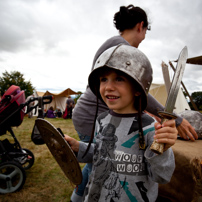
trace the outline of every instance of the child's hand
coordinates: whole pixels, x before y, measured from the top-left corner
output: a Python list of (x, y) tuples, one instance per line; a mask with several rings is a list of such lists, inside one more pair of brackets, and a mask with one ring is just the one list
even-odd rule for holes
[(74, 152), (78, 152), (79, 150), (79, 141), (76, 140), (76, 139), (69, 137), (71, 136), (65, 135), (64, 136), (65, 140), (68, 142)]
[(169, 148), (175, 144), (177, 137), (178, 132), (175, 125), (175, 120), (168, 120), (161, 125), (159, 122), (155, 123), (155, 134), (154, 139), (156, 139), (159, 143), (163, 143), (165, 144), (164, 151), (165, 151)]

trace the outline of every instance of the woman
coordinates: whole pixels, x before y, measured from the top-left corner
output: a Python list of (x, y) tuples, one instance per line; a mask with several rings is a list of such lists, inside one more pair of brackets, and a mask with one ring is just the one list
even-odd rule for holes
[[(139, 44), (145, 39), (146, 31), (151, 29), (150, 28), (148, 20), (147, 15), (144, 10), (138, 7), (134, 7), (133, 5), (126, 6), (121, 6), (119, 11), (114, 15), (114, 24), (120, 35), (113, 37), (109, 39), (100, 47), (95, 55), (91, 71), (92, 71), (95, 63), (97, 59), (104, 51), (113, 46), (120, 44), (124, 44), (132, 46), (138, 48)], [(88, 86), (85, 93), (80, 97), (74, 110), (72, 118), (75, 129), (77, 132), (81, 141), (89, 142), (93, 127), (94, 119), (97, 117), (94, 117), (96, 110), (96, 96), (92, 92)], [(81, 201), (84, 191), (86, 185), (88, 181), (88, 177), (91, 171), (92, 165), (90, 164), (86, 164), (82, 171), (83, 179), (82, 183), (75, 189), (71, 197), (71, 202)], [(148, 104), (146, 110), (152, 114), (158, 116), (157, 110), (162, 110), (165, 108), (159, 103), (149, 94), (148, 97)], [(184, 128), (179, 127), (182, 131), (186, 130), (191, 131), (195, 138), (197, 137), (194, 130), (188, 122), (180, 117), (178, 117), (176, 121), (176, 127), (183, 124)], [(98, 110), (98, 115), (103, 112), (109, 109), (102, 101), (98, 100), (99, 105)], [(191, 134), (190, 138), (194, 140), (193, 136)]]

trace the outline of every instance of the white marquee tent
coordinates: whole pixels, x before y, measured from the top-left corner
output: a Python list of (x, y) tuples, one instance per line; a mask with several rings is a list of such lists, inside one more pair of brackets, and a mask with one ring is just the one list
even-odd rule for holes
[(66, 103), (66, 101), (69, 95), (76, 95), (81, 93), (77, 93), (69, 88), (65, 90), (58, 94), (55, 94), (48, 91), (44, 92), (38, 92), (37, 90), (35, 96), (41, 96), (52, 95), (53, 97), (53, 99), (51, 103), (49, 104), (45, 104), (44, 106), (44, 110), (48, 110), (50, 107), (51, 106), (55, 109), (53, 110), (60, 109), (62, 112), (65, 111)]
[[(152, 84), (150, 88), (149, 94), (150, 93), (153, 97), (155, 97), (164, 107), (167, 99), (167, 93), (165, 84)], [(181, 89), (180, 88), (178, 95), (175, 106), (175, 108), (174, 112), (177, 113), (187, 110), (190, 110), (190, 108), (186, 99)]]

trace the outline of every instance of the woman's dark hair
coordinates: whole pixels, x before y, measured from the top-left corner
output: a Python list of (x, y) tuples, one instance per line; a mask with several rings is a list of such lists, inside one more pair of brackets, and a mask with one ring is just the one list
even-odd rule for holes
[(136, 26), (137, 23), (144, 22), (143, 27), (147, 28), (149, 23), (148, 22), (147, 15), (144, 10), (139, 7), (135, 7), (132, 5), (130, 5), (126, 7), (125, 6), (121, 6), (119, 12), (115, 13), (114, 17), (114, 21), (113, 21), (115, 26), (119, 32), (121, 32), (127, 29), (131, 29)]

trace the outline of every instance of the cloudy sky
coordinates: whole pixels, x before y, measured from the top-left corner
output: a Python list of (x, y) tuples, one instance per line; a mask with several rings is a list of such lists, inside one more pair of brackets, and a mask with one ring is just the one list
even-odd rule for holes
[[(24, 76), (26, 81), (30, 80), (37, 91), (44, 91), (48, 90), (54, 93), (58, 93), (68, 88), (78, 91), (84, 92), (85, 90), (93, 59), (95, 53), (102, 43), (107, 39), (118, 34), (113, 24), (113, 19), (114, 13), (118, 11), (120, 6), (126, 6), (130, 4), (143, 8), (147, 13), (151, 23), (151, 31), (147, 32), (146, 39), (140, 44), (139, 49), (143, 51), (149, 58), (153, 67), (154, 73), (153, 83), (163, 83), (163, 77), (161, 67), (162, 60), (167, 63), (176, 59), (184, 46), (188, 46), (188, 58), (202, 55), (202, 15), (201, 11), (202, 5), (202, 0), (143, 0), (61, 0), (0, 0), (0, 76), (2, 76), (2, 72), (20, 71)], [(186, 65), (183, 81), (190, 93), (196, 91), (202, 91), (202, 66), (196, 65)], [(176, 62), (172, 64), (176, 67)]]

